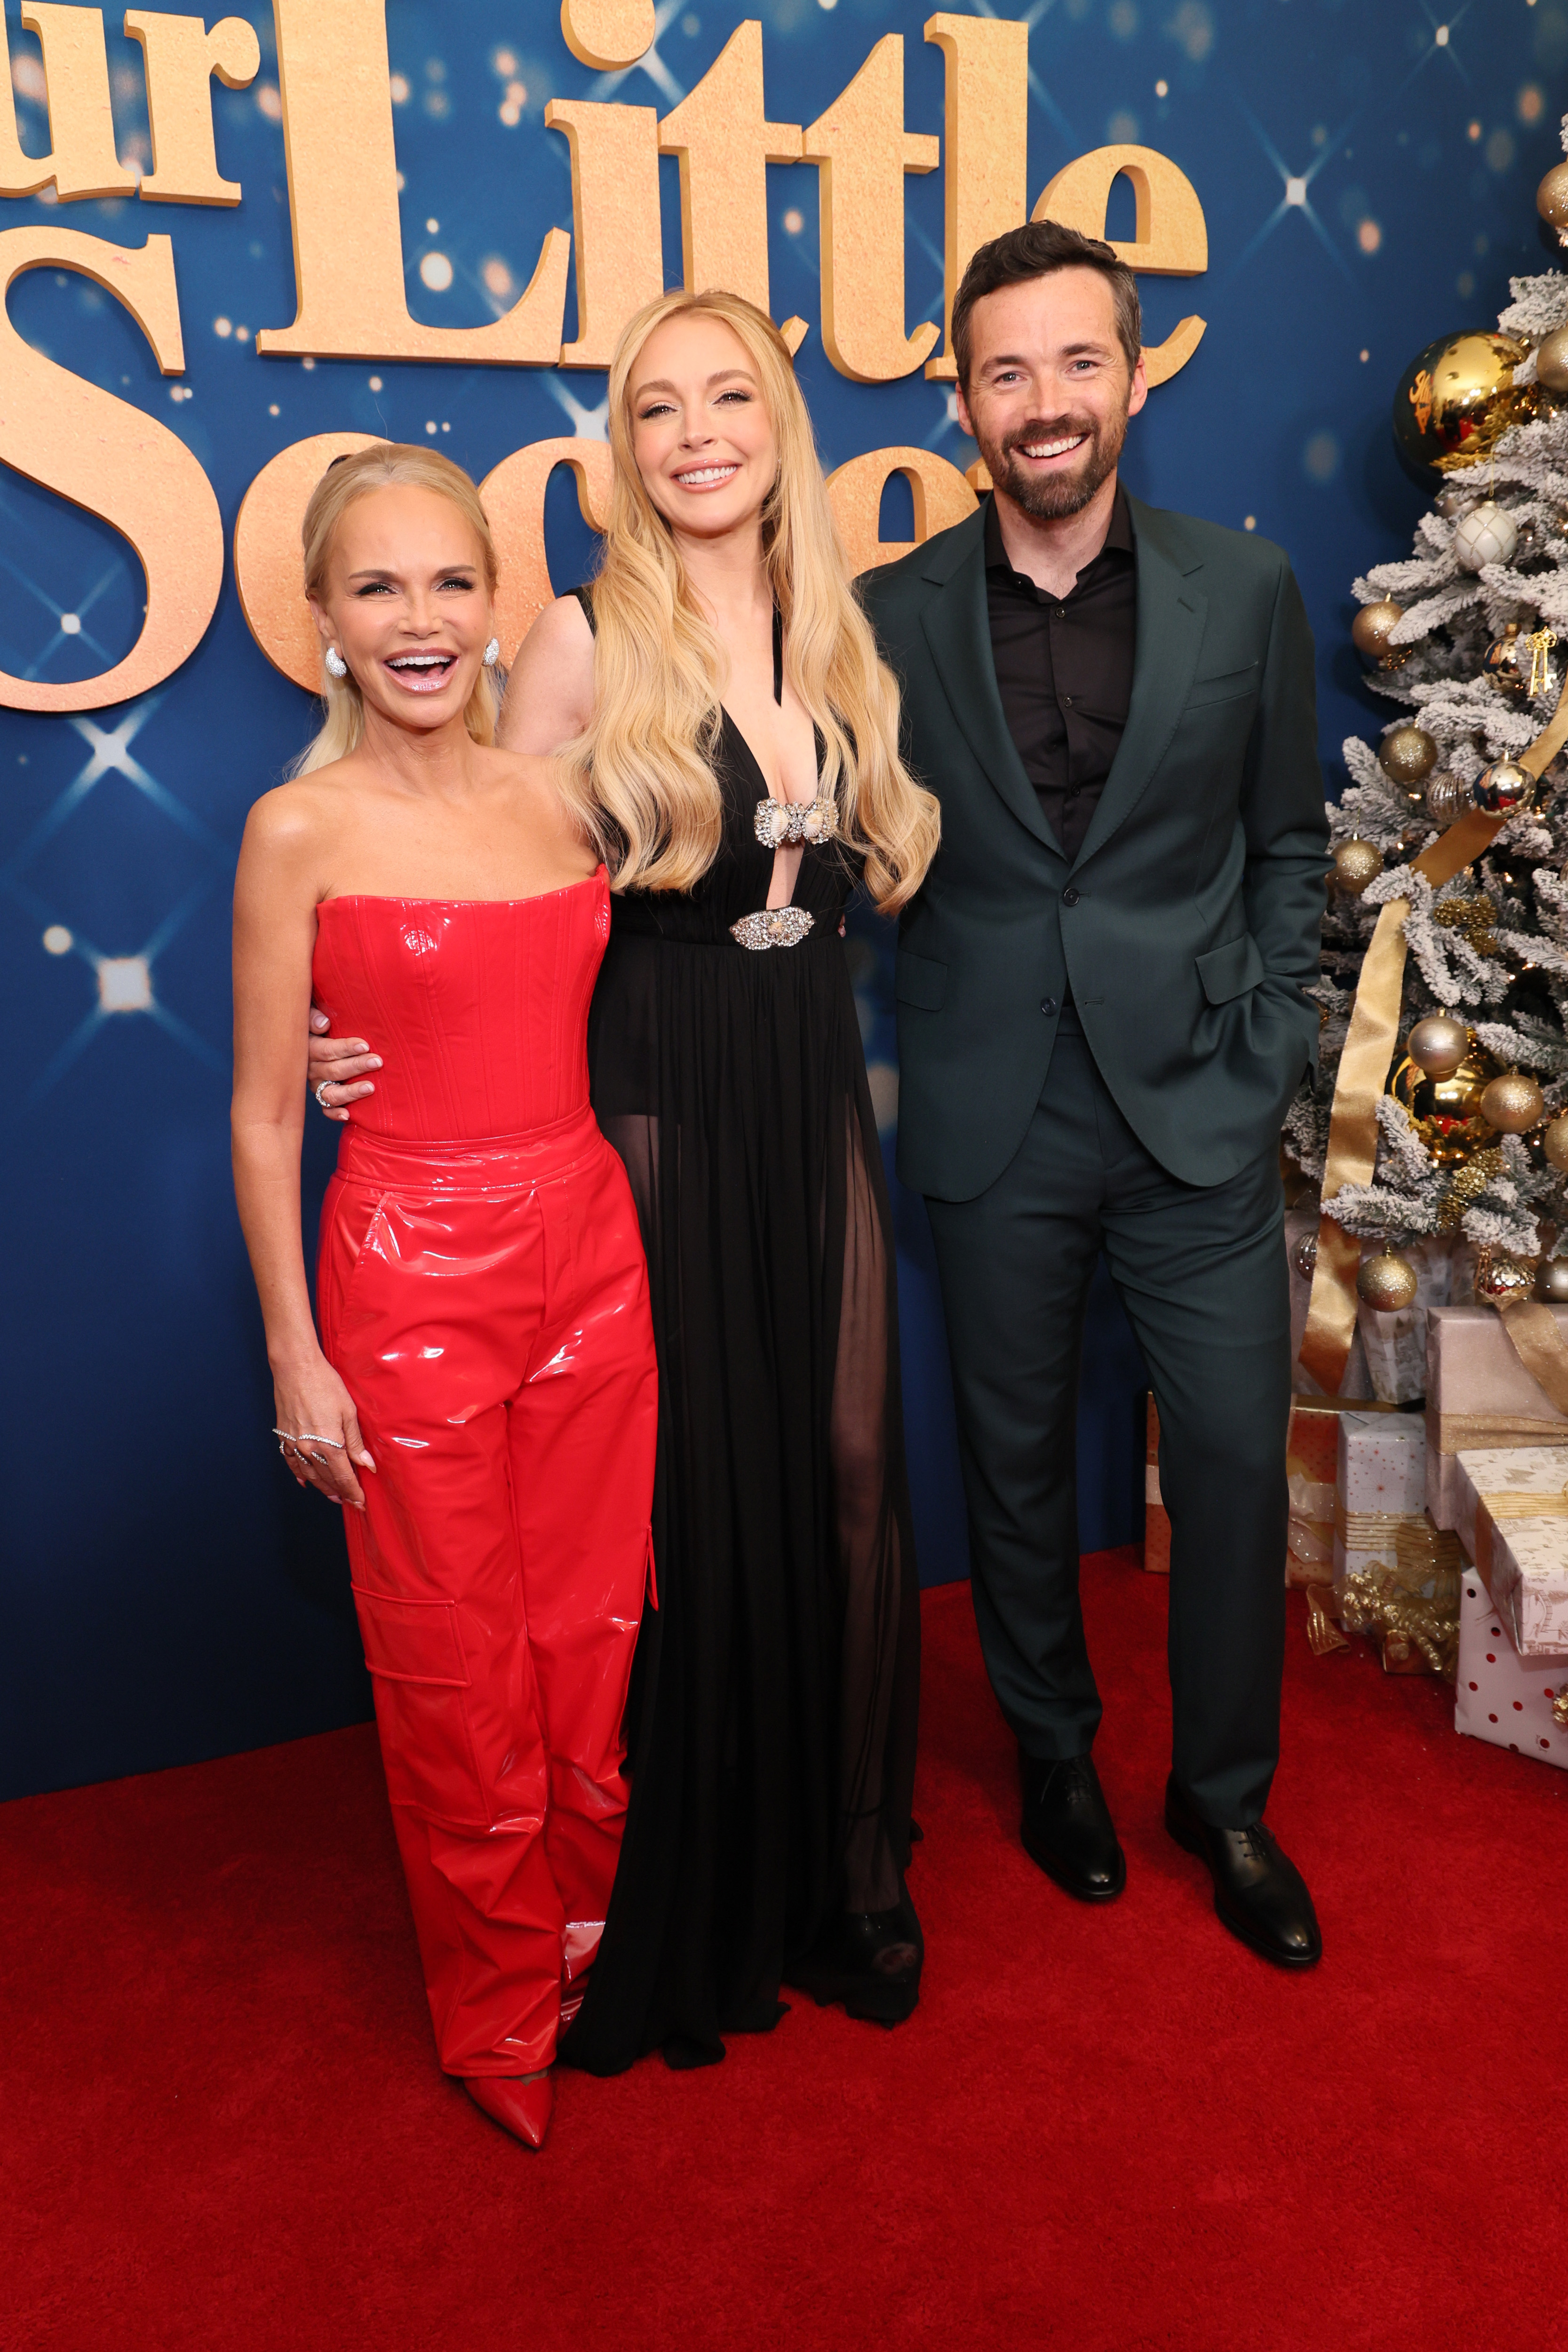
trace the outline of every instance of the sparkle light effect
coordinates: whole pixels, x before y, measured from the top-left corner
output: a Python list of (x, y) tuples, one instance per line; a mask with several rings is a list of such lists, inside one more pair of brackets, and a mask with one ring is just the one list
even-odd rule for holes
[(671, 108), (688, 94), (658, 51), (660, 38), (677, 18), (683, 0), (663, 0), (656, 8), (654, 40), (646, 53), (634, 66), (614, 69), (599, 77), (594, 86), (594, 97), (600, 101), (610, 98), (633, 73), (647, 75)]
[[(65, 722), (89, 746), (89, 759), (37, 820), (0, 870), (0, 887), (40, 927), (41, 945), (52, 958), (78, 957), (91, 970), (96, 986), (90, 1008), (40, 1072), (26, 1098), (35, 1104), (55, 1086), (111, 1017), (130, 1013), (147, 1014), (209, 1071), (226, 1078), (228, 1060), (181, 1017), (158, 1000), (153, 976), (156, 961), (213, 891), (227, 888), (232, 877), (232, 851), (133, 755), (131, 746), (163, 698), (160, 690), (130, 706), (111, 729), (79, 714)], [(35, 859), (76, 814), (104, 777), (121, 776), (202, 852), (201, 872), (136, 950), (109, 953), (61, 919), (58, 910), (48, 906), (26, 877)]]
[(1242, 249), (1226, 275), (1231, 279), (1245, 267), (1289, 213), (1299, 214), (1308, 224), (1341, 272), (1350, 278), (1353, 273), (1312, 205), (1310, 189), (1317, 173), (1341, 151), (1353, 125), (1348, 121), (1337, 134), (1320, 139), (1316, 130), (1312, 136), (1320, 151), (1304, 173), (1293, 173), (1285, 163), (1262, 125), (1239, 96), (1237, 101), (1246, 121), (1271, 165), (1279, 173), (1282, 187), (1281, 199)]

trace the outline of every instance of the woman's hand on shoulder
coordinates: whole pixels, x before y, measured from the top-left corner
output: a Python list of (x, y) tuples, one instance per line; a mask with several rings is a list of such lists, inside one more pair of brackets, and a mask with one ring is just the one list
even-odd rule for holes
[(541, 611), (510, 669), (498, 740), (504, 748), (517, 753), (550, 756), (586, 730), (593, 713), (594, 637), (582, 606), (575, 595), (560, 598)]

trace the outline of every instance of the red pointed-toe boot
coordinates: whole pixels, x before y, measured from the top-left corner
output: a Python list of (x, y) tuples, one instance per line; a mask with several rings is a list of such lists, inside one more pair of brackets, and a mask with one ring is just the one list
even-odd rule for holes
[(542, 2149), (548, 2135), (553, 2107), (553, 2085), (549, 2072), (519, 2077), (495, 2076), (464, 2077), (464, 2085), (470, 2098), (491, 2119), (529, 2147)]

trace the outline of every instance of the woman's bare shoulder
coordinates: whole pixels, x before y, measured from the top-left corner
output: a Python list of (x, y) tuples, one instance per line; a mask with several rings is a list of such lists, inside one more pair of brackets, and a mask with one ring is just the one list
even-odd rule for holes
[(532, 650), (549, 654), (574, 656), (579, 664), (585, 659), (591, 667), (594, 635), (580, 598), (574, 593), (556, 598), (542, 609), (520, 648), (520, 657)]
[(246, 824), (247, 847), (272, 857), (286, 858), (309, 855), (326, 846), (342, 828), (353, 790), (351, 762), (342, 761), (272, 788), (252, 804)]
[(551, 752), (569, 741), (588, 725), (593, 707), (594, 637), (578, 599), (569, 595), (545, 606), (535, 620), (510, 670), (501, 724), (502, 740), (520, 752)]

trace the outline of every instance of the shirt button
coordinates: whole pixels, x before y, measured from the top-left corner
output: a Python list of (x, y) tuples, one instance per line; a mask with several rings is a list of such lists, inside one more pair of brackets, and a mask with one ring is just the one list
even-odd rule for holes
[(1070, 707), (1074, 698), (1069, 695), (1063, 695), (1060, 699), (1064, 707)]
[(1048, 996), (1041, 1003), (1041, 1013), (1047, 1017), (1054, 1016), (1058, 1009), (1057, 1000), (1053, 997)]
[(1064, 890), (1062, 894), (1063, 903), (1069, 907), (1075, 906), (1079, 903), (1080, 895), (1077, 888), (1069, 885)]

